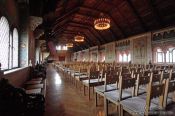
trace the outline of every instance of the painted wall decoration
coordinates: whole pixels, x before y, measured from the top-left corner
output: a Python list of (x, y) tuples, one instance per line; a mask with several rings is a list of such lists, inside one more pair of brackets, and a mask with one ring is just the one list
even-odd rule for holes
[(115, 42), (111, 42), (113, 43), (106, 44), (105, 51), (106, 51), (105, 55), (106, 53), (105, 58), (105, 62), (113, 62), (115, 59)]
[(147, 46), (147, 38), (146, 37), (143, 37), (135, 39), (133, 41), (134, 46), (133, 44), (134, 48), (133, 50), (135, 58), (140, 59), (144, 58), (145, 56), (146, 58)]
[(20, 67), (23, 67), (28, 66), (28, 43), (29, 45), (28, 38), (29, 40), (28, 33), (27, 32), (23, 32), (22, 34), (21, 32), (20, 46), (19, 45), (20, 49)]
[(98, 60), (98, 46), (93, 46), (95, 47), (91, 47), (90, 50), (90, 61), (97, 62)]
[(132, 43), (131, 47), (132, 45), (132, 50), (131, 48), (132, 54), (131, 52), (132, 57), (131, 59), (133, 63), (137, 63), (144, 64), (148, 63), (151, 59), (152, 61), (152, 53), (151, 38), (151, 33), (144, 33), (146, 34), (142, 34), (131, 38), (132, 40), (131, 44)]

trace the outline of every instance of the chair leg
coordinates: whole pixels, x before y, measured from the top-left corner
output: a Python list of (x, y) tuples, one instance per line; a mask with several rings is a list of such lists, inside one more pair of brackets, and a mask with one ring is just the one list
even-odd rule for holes
[(119, 116), (123, 116), (123, 109), (122, 105), (119, 105)]
[(84, 90), (83, 88), (84, 92), (84, 96), (86, 96), (85, 91), (85, 85), (83, 85)]
[(104, 110), (105, 116), (108, 116), (108, 99), (107, 101), (106, 97), (104, 97)]
[(98, 104), (97, 97), (98, 97), (96, 91), (95, 94), (95, 103), (97, 108)]
[(90, 101), (90, 85), (88, 88), (88, 95)]

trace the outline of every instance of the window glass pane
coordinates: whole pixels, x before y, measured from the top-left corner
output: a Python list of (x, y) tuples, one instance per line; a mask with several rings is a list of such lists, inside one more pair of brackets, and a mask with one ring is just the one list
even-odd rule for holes
[(9, 43), (9, 25), (7, 19), (5, 17), (1, 17), (0, 22), (0, 61), (2, 65), (2, 70), (7, 69), (8, 69), (8, 57)]
[(67, 50), (67, 46), (63, 46), (62, 50)]
[(18, 33), (16, 27), (13, 31), (13, 68), (16, 67), (18, 67)]
[(173, 59), (172, 54), (172, 52), (169, 52), (169, 57), (170, 61), (168, 62), (172, 63)]
[(166, 62), (170, 62), (170, 60), (169, 53), (171, 52), (167, 51), (166, 54)]
[(157, 52), (162, 52), (162, 50), (161, 49), (157, 49)]
[(119, 54), (119, 62), (122, 62), (122, 56), (123, 55)]
[(61, 46), (59, 45), (60, 46), (56, 46), (56, 50), (61, 50)]
[(131, 61), (131, 54), (128, 54), (128, 62)]
[[(13, 68), (12, 67), (12, 35), (10, 34), (9, 49), (9, 69)], [(8, 59), (8, 58), (7, 57), (7, 59)]]
[(123, 62), (127, 62), (127, 55), (125, 54), (123, 54)]
[(175, 62), (175, 50), (174, 48), (172, 55), (173, 53), (173, 62)]
[(157, 62), (163, 62), (164, 56), (163, 58), (163, 53), (162, 52), (158, 52), (157, 55)]

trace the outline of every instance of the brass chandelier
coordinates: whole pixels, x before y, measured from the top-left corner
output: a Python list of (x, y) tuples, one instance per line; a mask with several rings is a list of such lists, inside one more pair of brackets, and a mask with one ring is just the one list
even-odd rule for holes
[(106, 17), (105, 17), (103, 13), (101, 13), (99, 18), (94, 21), (94, 28), (98, 30), (105, 30), (110, 28), (110, 19)]
[(65, 45), (69, 48), (73, 47), (73, 43), (68, 43)]
[(75, 42), (84, 42), (85, 37), (79, 34), (75, 36), (74, 39)]

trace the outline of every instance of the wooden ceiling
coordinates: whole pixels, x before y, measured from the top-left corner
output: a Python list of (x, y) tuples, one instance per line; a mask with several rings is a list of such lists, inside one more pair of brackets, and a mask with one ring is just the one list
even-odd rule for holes
[[(159, 29), (164, 27), (171, 26), (175, 24), (175, 0), (48, 0), (47, 2), (45, 1), (44, 9), (48, 9), (43, 11), (44, 22), (42, 27), (49, 33), (47, 37), (51, 38), (52, 40), (57, 42), (61, 44), (65, 44), (67, 42), (73, 42), (75, 45), (73, 50), (76, 51), (88, 48), (92, 46), (99, 45), (113, 41), (119, 40), (130, 36), (149, 31)], [(100, 13), (104, 13), (108, 17), (111, 19), (111, 28), (107, 30), (103, 31), (99, 31), (95, 29), (93, 24), (95, 19), (99, 17)], [(80, 33), (85, 36), (85, 42), (80, 44), (74, 42), (74, 40), (74, 36), (80, 32)]]

